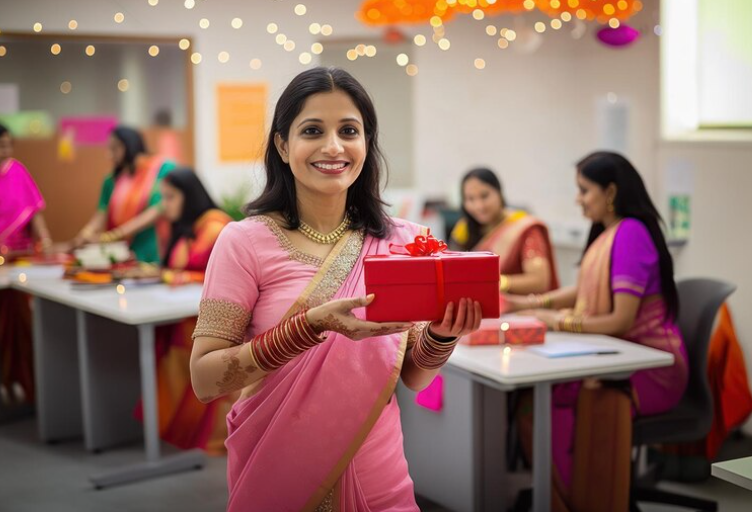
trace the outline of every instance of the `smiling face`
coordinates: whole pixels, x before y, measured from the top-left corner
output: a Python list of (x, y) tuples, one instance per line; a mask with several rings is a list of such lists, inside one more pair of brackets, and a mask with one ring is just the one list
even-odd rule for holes
[(309, 97), (297, 117), (293, 120), (286, 141), (278, 132), (275, 136), (275, 144), (283, 161), (289, 165), (296, 182), (296, 189), (323, 195), (337, 195), (343, 193), (354, 183), (362, 171), (367, 152), (367, 140), (361, 113), (348, 94), (340, 90), (314, 94)]
[(473, 177), (468, 179), (463, 186), (463, 205), (466, 211), (481, 225), (487, 225), (498, 220), (501, 216), (503, 205), (501, 194), (495, 188), (479, 179)]

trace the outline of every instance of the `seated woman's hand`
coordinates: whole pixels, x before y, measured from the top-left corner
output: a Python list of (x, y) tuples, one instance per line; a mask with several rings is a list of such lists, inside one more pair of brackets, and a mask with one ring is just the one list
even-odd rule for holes
[(509, 294), (504, 294), (502, 295), (504, 306), (503, 313), (511, 313), (529, 309), (533, 307), (530, 299), (526, 296), (517, 295)]
[(455, 309), (455, 304), (451, 301), (446, 308), (444, 318), (440, 321), (432, 322), (429, 327), (429, 333), (433, 336), (441, 338), (456, 338), (467, 335), (479, 329), (482, 316), (482, 309), (480, 303), (468, 298), (464, 298), (459, 301), (459, 306)]
[(356, 308), (365, 307), (373, 301), (374, 295), (365, 297), (334, 300), (308, 310), (306, 317), (309, 323), (319, 335), (325, 332), (337, 332), (353, 340), (359, 340), (371, 337), (393, 334), (406, 331), (414, 325), (408, 322), (391, 322), (385, 323), (371, 322), (357, 318), (351, 311)]
[(535, 309), (530, 312), (532, 316), (534, 316), (539, 320), (545, 323), (549, 330), (558, 330), (560, 323), (562, 319), (565, 315), (562, 311), (543, 309)]

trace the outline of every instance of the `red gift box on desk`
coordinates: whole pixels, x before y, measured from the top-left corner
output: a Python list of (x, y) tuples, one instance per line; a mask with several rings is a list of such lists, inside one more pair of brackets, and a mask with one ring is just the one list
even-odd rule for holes
[(536, 345), (545, 343), (546, 324), (534, 317), (516, 316), (505, 316), (501, 318), (483, 320), (479, 330), (462, 338), (461, 343), (469, 345), (496, 345), (500, 344), (517, 345)]
[(499, 257), (493, 253), (479, 252), (464, 253), (446, 252), (446, 244), (429, 237), (416, 237), (416, 243), (404, 246), (406, 254), (396, 254), (385, 256), (370, 256), (365, 258), (365, 282), (367, 294), (375, 294), (375, 299), (366, 309), (366, 320), (378, 322), (433, 321), (442, 319), (448, 302), (453, 302), (457, 306), (461, 298), (469, 298), (480, 302), (484, 318), (499, 318)]

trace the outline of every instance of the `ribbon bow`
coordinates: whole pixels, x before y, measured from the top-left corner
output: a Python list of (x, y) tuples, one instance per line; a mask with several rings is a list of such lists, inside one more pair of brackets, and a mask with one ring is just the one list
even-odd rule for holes
[[(394, 254), (416, 256), (430, 256), (439, 254), (447, 250), (448, 246), (444, 241), (436, 239), (435, 237), (431, 235), (429, 230), (426, 236), (420, 235), (415, 237), (414, 241), (403, 246), (401, 245), (390, 244), (390, 252)], [(394, 249), (402, 249), (403, 252)]]

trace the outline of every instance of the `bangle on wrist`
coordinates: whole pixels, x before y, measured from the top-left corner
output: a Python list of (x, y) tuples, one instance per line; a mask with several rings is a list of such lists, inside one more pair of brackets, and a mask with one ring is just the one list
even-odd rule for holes
[(510, 285), (510, 280), (508, 276), (501, 273), (500, 278), (499, 290), (501, 293), (505, 293), (509, 291)]

